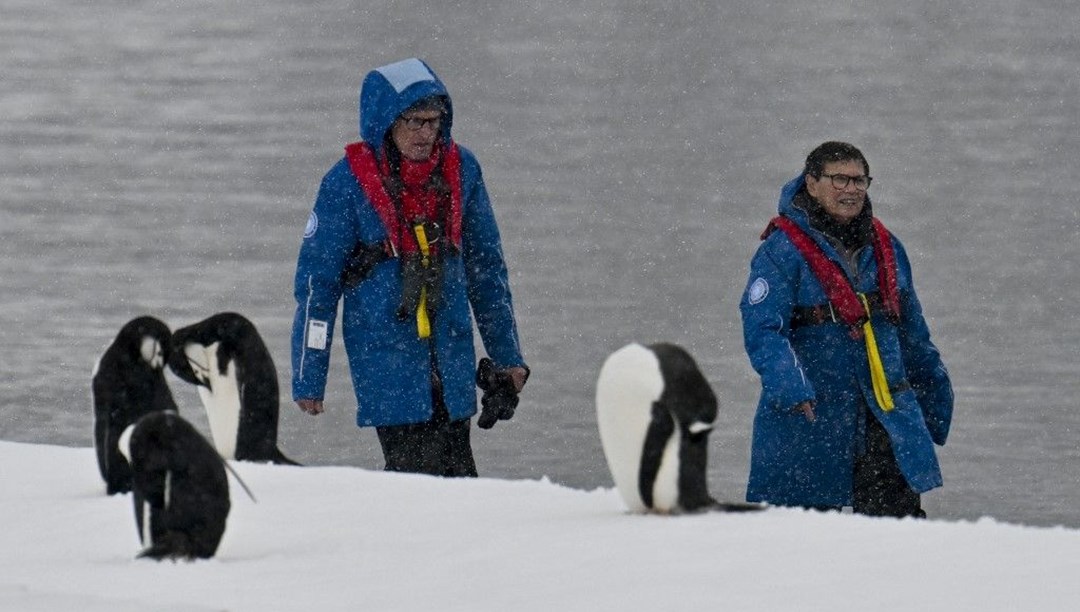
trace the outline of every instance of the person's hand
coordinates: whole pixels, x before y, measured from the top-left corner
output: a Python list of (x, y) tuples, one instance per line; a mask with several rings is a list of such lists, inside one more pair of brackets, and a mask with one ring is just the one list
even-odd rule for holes
[(814, 401), (805, 401), (795, 406), (793, 410), (802, 412), (808, 422), (814, 422), (816, 418), (814, 411)]
[(497, 421), (511, 419), (519, 402), (518, 395), (528, 376), (527, 368), (519, 366), (498, 370), (490, 358), (485, 357), (479, 361), (476, 377), (476, 384), (483, 392), (481, 400), (482, 409), (477, 424), (482, 429), (491, 429)]
[(513, 381), (517, 393), (521, 392), (530, 373), (524, 367), (516, 366), (507, 369), (507, 372)]
[(324, 412), (323, 401), (316, 399), (299, 399), (295, 402), (301, 410), (305, 413), (313, 415), (317, 415)]

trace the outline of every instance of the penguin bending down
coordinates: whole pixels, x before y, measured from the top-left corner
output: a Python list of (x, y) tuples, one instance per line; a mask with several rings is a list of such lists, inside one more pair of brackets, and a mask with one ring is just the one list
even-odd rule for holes
[(631, 511), (672, 513), (705, 510), (734, 511), (759, 510), (762, 506), (751, 504), (720, 504), (710, 496), (707, 489), (707, 441), (718, 411), (716, 395), (691, 356), (682, 348), (672, 344), (661, 343), (647, 346), (630, 344), (611, 354), (602, 367), (597, 381), (596, 400), (597, 418), (603, 450), (617, 489)]
[(179, 378), (198, 386), (199, 395), (206, 410), (213, 442), (223, 458), (229, 459), (299, 465), (278, 450), (279, 393), (277, 374), (271, 355), (253, 324), (240, 314), (228, 312), (216, 314), (200, 322), (174, 331), (168, 365)]
[(140, 539), (145, 549), (137, 556), (157, 559), (183, 559), (210, 558), (215, 554), (223, 534), (231, 505), (225, 463), (210, 443), (190, 424), (173, 411), (160, 411), (144, 416), (124, 432), (119, 443), (120, 450), (129, 461), (133, 475), (132, 486), (135, 517)]
[(94, 366), (91, 385), (94, 407), (94, 443), (98, 465), (109, 495), (128, 492), (131, 488), (131, 473), (128, 463), (118, 451), (117, 443), (124, 430), (143, 416), (153, 411), (168, 410), (177, 411), (177, 406), (164, 377), (164, 366), (169, 347), (171, 334), (165, 323), (153, 317), (143, 316), (127, 322)]

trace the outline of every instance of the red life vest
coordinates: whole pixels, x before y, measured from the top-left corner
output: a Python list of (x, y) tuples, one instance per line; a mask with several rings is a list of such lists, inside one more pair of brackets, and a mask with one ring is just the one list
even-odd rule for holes
[[(861, 335), (861, 327), (868, 320), (867, 307), (859, 297), (847, 276), (838, 264), (829, 258), (815, 241), (797, 223), (786, 217), (778, 216), (771, 220), (762, 236), (763, 240), (776, 229), (782, 230), (805, 259), (824, 290), (829, 301), (839, 316), (857, 335)], [(900, 310), (896, 258), (889, 232), (877, 218), (873, 218), (872, 246), (878, 270), (878, 289), (883, 310), (892, 322), (899, 322)]]
[[(353, 173), (367, 198), (374, 208), (387, 233), (394, 256), (403, 252), (416, 252), (420, 249), (411, 227), (401, 228), (402, 217), (383, 184), (382, 177), (389, 174), (389, 167), (384, 159), (381, 167), (370, 146), (365, 142), (358, 142), (345, 146), (346, 158)], [(456, 144), (451, 141), (442, 153), (444, 157), (441, 164), (443, 176), (451, 190), (450, 205), (444, 221), (446, 238), (460, 251), (462, 235), (462, 189), (460, 173), (460, 153)]]

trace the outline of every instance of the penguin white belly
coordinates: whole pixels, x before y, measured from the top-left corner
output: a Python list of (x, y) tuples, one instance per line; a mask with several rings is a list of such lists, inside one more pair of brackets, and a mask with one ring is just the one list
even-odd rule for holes
[(196, 376), (205, 382), (206, 386), (198, 386), (199, 395), (206, 411), (213, 444), (224, 459), (235, 459), (241, 410), (241, 400), (235, 360), (228, 361), (225, 375), (221, 374), (217, 356), (219, 344), (216, 342), (208, 346), (190, 343), (185, 346), (185, 354)]
[(679, 508), (679, 475), (680, 467), (679, 462), (680, 442), (681, 438), (677, 433), (668, 439), (663, 452), (659, 470), (656, 476), (653, 487), (653, 509), (660, 512), (676, 512)]
[[(604, 364), (598, 378), (596, 394), (597, 418), (602, 447), (616, 486), (629, 509), (635, 512), (645, 512), (649, 510), (639, 492), (639, 478), (643, 445), (651, 420), (652, 404), (662, 395), (664, 384), (656, 354), (639, 344), (630, 344), (611, 354)], [(668, 461), (668, 455), (673, 452), (676, 457), (678, 445), (676, 441), (672, 451), (670, 442), (665, 450), (662, 470), (677, 470), (677, 460)], [(673, 494), (677, 500), (678, 492), (656, 491), (654, 487), (654, 495), (659, 492), (664, 500)], [(677, 474), (674, 479), (658, 477), (657, 481), (677, 481)]]

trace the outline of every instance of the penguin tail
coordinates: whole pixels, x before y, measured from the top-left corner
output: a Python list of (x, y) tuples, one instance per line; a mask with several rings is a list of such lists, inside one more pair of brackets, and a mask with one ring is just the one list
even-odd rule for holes
[(284, 455), (279, 449), (275, 448), (271, 454), (270, 461), (275, 464), (282, 465), (288, 465), (301, 466), (304, 465)]
[(738, 503), (714, 502), (711, 506), (705, 509), (710, 511), (717, 512), (734, 513), (753, 512), (765, 510), (768, 506), (766, 504), (750, 503)]

